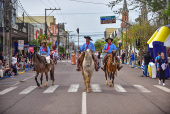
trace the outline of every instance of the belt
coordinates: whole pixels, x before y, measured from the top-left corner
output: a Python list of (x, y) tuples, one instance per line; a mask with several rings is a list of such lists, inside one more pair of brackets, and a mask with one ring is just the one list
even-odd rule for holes
[(43, 55), (47, 55), (45, 54), (40, 54)]

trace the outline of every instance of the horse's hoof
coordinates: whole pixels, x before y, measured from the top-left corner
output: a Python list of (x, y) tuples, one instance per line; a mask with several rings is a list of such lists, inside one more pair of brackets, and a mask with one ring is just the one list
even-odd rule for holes
[(47, 85), (43, 86), (46, 87), (47, 87)]
[(114, 87), (114, 84), (110, 85), (113, 87)]
[(86, 86), (84, 89), (87, 90)]
[(54, 83), (51, 85), (54, 86)]
[(87, 93), (90, 93), (90, 89), (87, 89)]
[(42, 85), (38, 86), (41, 88), (42, 88)]
[(108, 85), (108, 83), (105, 84)]
[(111, 87), (112, 87), (112, 85), (108, 85)]

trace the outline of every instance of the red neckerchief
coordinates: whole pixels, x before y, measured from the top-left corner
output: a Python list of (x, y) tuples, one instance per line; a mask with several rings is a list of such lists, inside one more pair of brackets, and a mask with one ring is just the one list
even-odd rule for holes
[(45, 51), (45, 47), (43, 45), (42, 51)]
[(87, 47), (86, 45), (86, 51), (88, 49), (89, 43), (86, 43)]
[(109, 50), (109, 46), (111, 45), (111, 43), (109, 44), (109, 42), (106, 50)]

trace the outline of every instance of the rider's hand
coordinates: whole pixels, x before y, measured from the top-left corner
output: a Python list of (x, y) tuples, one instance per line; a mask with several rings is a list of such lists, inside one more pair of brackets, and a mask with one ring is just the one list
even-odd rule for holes
[(157, 68), (157, 71), (159, 71), (159, 68)]
[(107, 53), (108, 51), (109, 50), (105, 50), (103, 51)]
[(46, 55), (43, 57), (48, 57)]
[(79, 49), (80, 49), (79, 45), (78, 48)]

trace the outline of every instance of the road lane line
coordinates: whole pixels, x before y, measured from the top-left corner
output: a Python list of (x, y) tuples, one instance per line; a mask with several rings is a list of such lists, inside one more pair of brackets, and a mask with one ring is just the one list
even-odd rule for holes
[(51, 86), (42, 93), (53, 93), (55, 90), (59, 85), (53, 85), (55, 86)]
[(69, 89), (68, 92), (77, 92), (79, 87), (79, 84), (72, 84)]
[(170, 93), (170, 89), (167, 88), (160, 85), (153, 85), (156, 87), (166, 92)]
[(118, 92), (127, 92), (121, 85), (117, 84), (115, 84), (115, 90)]
[(102, 92), (99, 84), (91, 84), (92, 91), (95, 92)]
[(12, 85), (13, 86), (14, 86), (20, 83), (21, 82), (18, 82)]
[(35, 75), (32, 76), (27, 78), (21, 81), (25, 81), (33, 77), (35, 77)]
[(3, 95), (17, 88), (17, 86), (15, 87), (11, 87), (4, 90), (0, 92), (0, 95)]
[(142, 92), (152, 92), (148, 90), (147, 89), (140, 85), (132, 85), (138, 89)]
[(27, 94), (34, 90), (37, 86), (31, 86), (21, 92), (18, 94)]
[(87, 114), (87, 110), (86, 99), (86, 92), (83, 92), (82, 95), (82, 114)]

